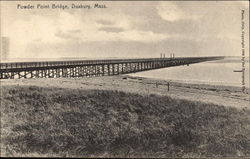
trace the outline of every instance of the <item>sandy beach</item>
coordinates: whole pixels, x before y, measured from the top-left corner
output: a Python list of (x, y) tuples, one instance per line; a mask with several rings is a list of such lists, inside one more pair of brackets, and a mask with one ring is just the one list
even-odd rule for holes
[(1, 80), (1, 86), (14, 86), (16, 87), (25, 85), (30, 86), (51, 87), (64, 88), (83, 89), (88, 90), (92, 89), (97, 90), (116, 90), (141, 94), (155, 94), (165, 96), (169, 96), (173, 98), (186, 99), (192, 101), (199, 101), (207, 103), (212, 103), (217, 105), (221, 105), (225, 106), (248, 109), (250, 108), (249, 103), (250, 102), (249, 95), (249, 87), (246, 91), (246, 93), (242, 93), (240, 87), (220, 86), (209, 85), (203, 84), (197, 84), (183, 83), (172, 81), (170, 81), (169, 92), (168, 89), (167, 80), (160, 80), (138, 77), (132, 77), (128, 75), (122, 75), (118, 76), (107, 76), (103, 77), (81, 78), (73, 78), (43, 79), (23, 79), (5, 80)]

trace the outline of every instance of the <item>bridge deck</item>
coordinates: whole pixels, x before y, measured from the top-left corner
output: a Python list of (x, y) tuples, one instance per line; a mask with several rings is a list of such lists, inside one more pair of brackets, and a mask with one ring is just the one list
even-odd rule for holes
[(172, 59), (168, 58), (151, 58), (131, 59), (115, 59), (95, 60), (81, 60), (61, 61), (50, 61), (30, 62), (14, 62), (0, 63), (0, 68), (1, 70), (8, 69), (22, 68), (37, 67), (41, 67), (60, 66), (67, 66), (82, 65), (86, 65), (105, 64), (115, 64), (122, 63), (141, 62), (145, 62), (162, 61), (186, 60), (190, 61), (197, 60), (206, 60), (204, 61), (214, 60), (219, 58), (221, 57), (188, 57), (184, 58), (176, 58)]

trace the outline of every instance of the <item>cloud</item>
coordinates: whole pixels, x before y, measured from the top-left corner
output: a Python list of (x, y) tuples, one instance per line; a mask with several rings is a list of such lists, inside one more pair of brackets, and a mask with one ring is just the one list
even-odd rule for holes
[[(13, 26), (22, 26), (26, 27), (29, 26), (33, 29), (27, 29), (27, 33), (29, 40), (33, 41), (33, 39), (42, 39), (42, 42), (46, 43), (51, 42), (55, 43), (58, 42), (74, 40), (85, 42), (96, 41), (131, 41), (152, 42), (162, 40), (168, 37), (164, 34), (157, 34), (150, 31), (142, 31), (134, 29), (130, 24), (131, 24), (132, 17), (127, 17), (123, 19), (113, 16), (110, 21), (109, 26), (107, 26), (107, 23), (103, 24), (97, 23), (100, 22), (100, 17), (93, 16), (88, 18), (76, 13), (73, 14), (65, 12), (61, 12), (60, 16), (56, 18), (45, 17), (47, 18), (35, 16), (29, 21), (21, 21), (19, 25), (15, 24)], [(21, 34), (23, 32), (18, 32)]]
[[(227, 54), (229, 55), (238, 54), (237, 49), (241, 47), (240, 42), (241, 9), (247, 8), (245, 18), (246, 26), (248, 23), (248, 3), (234, 2), (186, 2), (182, 1), (178, 2), (163, 1), (161, 2), (138, 2), (134, 3), (128, 2), (107, 2), (109, 9), (103, 10), (90, 10), (86, 11), (80, 10), (55, 10), (17, 11), (14, 4), (18, 2), (7, 2), (12, 4), (8, 8), (4, 7), (2, 25), (4, 36), (10, 37), (10, 57), (43, 57), (72, 56), (76, 55), (83, 56), (94, 56), (92, 52), (96, 52), (95, 56), (99, 56), (99, 52), (102, 52), (104, 56), (112, 53), (112, 56), (124, 54), (132, 54), (138, 51), (141, 55), (155, 53), (158, 55), (160, 51), (169, 50), (177, 50), (176, 53), (181, 54), (181, 53), (191, 55), (195, 52), (202, 54), (201, 52), (212, 52), (219, 54)], [(246, 42), (248, 37), (246, 33)], [(8, 9), (12, 7), (12, 11)]]
[(97, 20), (96, 22), (103, 25), (110, 25), (114, 24), (114, 23), (108, 20), (100, 19), (101, 20)]
[(78, 36), (79, 33), (80, 35), (81, 31), (79, 30), (68, 30), (70, 31), (62, 32), (61, 30), (57, 32), (56, 31), (55, 36), (66, 40), (80, 40), (80, 38)]
[(157, 34), (150, 31), (146, 31), (130, 30), (132, 31), (128, 31), (122, 32), (119, 34), (120, 40), (129, 41), (146, 42), (156, 42), (161, 41), (165, 39), (169, 38), (169, 36), (165, 34)]
[[(116, 15), (109, 15), (112, 13), (96, 14), (82, 14), (82, 12), (76, 12), (70, 13), (65, 11), (61, 11), (54, 16), (50, 16), (35, 14), (30, 14), (27, 19), (19, 19), (15, 21), (7, 27), (5, 27), (6, 31), (5, 32), (6, 36), (10, 37), (11, 41), (11, 51), (13, 56), (18, 57), (25, 55), (27, 57), (32, 57), (36, 56), (36, 52), (31, 52), (29, 48), (30, 46), (34, 45), (36, 49), (40, 48), (38, 46), (49, 46), (45, 50), (55, 50), (49, 47), (57, 46), (61, 44), (66, 45), (71, 42), (76, 43), (99, 42), (113, 42), (117, 41), (126, 42), (135, 42), (152, 43), (160, 41), (170, 37), (166, 34), (155, 33), (151, 31), (145, 31), (139, 30), (133, 27), (132, 22), (134, 20), (132, 16), (130, 16), (120, 13)], [(106, 17), (110, 17), (107, 21)]]
[(120, 32), (124, 31), (124, 29), (123, 28), (113, 27), (103, 27), (99, 29), (100, 31), (113, 32), (117, 33)]
[(178, 5), (173, 2), (161, 2), (156, 8), (158, 13), (161, 18), (165, 20), (170, 22), (174, 22), (182, 20), (197, 20), (201, 18), (201, 15), (194, 14), (190, 12), (184, 12)]

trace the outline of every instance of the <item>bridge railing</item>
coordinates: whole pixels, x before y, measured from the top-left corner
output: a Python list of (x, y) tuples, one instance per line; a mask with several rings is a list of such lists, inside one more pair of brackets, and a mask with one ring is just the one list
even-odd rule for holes
[(42, 67), (57, 66), (62, 66), (77, 65), (94, 64), (102, 64), (113, 63), (130, 62), (146, 61), (151, 60), (162, 60), (164, 59), (150, 58), (152, 59), (116, 59), (98, 60), (83, 60), (65, 61), (57, 61), (39, 62), (17, 62), (11, 63), (13, 62), (5, 63), (0, 63), (0, 68), (3, 69), (20, 68), (38, 67)]

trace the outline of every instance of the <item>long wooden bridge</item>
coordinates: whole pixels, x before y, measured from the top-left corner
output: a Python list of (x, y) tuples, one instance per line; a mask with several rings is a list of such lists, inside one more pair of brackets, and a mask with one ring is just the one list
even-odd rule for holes
[(30, 78), (63, 78), (67, 77), (72, 78), (84, 77), (103, 76), (109, 76), (114, 75), (131, 73), (162, 68), (175, 66), (186, 65), (208, 61), (223, 59), (225, 57), (197, 57), (175, 58), (152, 58), (130, 59), (118, 59), (96, 60), (82, 60), (60, 61), (33, 62), (18, 62), (0, 63), (0, 79)]

